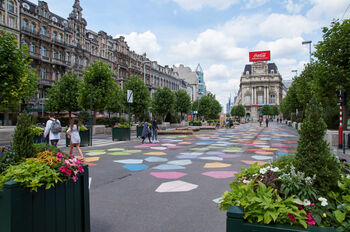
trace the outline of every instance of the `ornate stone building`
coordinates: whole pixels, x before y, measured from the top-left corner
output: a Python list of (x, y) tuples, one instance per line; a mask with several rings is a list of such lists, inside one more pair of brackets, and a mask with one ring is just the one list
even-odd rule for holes
[(283, 87), (282, 82), (282, 78), (279, 72), (275, 63), (259, 62), (255, 62), (252, 64), (247, 64), (241, 77), (240, 82), (240, 88), (234, 105), (242, 104), (245, 108), (246, 112), (246, 116), (251, 118), (256, 119), (261, 115), (260, 110), (263, 105), (275, 105), (279, 106), (282, 99), (282, 93)]
[(182, 83), (177, 73), (171, 68), (158, 65), (156, 61), (150, 61), (145, 54), (141, 55), (131, 51), (124, 37), (114, 38), (103, 31), (95, 32), (91, 30), (87, 29), (87, 21), (83, 18), (82, 9), (79, 0), (75, 0), (72, 11), (67, 19), (61, 17), (50, 11), (47, 3), (39, 0), (37, 5), (27, 0), (18, 1), (12, 0), (0, 0), (0, 29), (17, 35), (21, 46), (27, 45), (29, 49), (29, 56), (33, 60), (32, 67), (36, 69), (38, 76), (40, 76), (39, 93), (33, 101), (32, 104), (34, 108), (39, 107), (45, 98), (46, 92), (66, 71), (71, 70), (75, 72), (81, 77), (83, 76), (83, 70), (94, 61), (100, 60), (109, 64), (114, 74), (115, 80), (122, 86), (124, 82), (128, 80), (131, 75), (136, 75), (143, 79), (151, 92), (157, 88), (167, 86), (172, 90), (177, 90), (182, 87)]

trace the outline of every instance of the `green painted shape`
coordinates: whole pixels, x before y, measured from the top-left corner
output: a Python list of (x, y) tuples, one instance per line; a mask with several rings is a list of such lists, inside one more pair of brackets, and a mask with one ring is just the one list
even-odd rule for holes
[(201, 148), (192, 148), (189, 150), (198, 151), (206, 151), (210, 149), (207, 147), (203, 147)]
[(91, 150), (87, 151), (88, 153), (99, 152), (105, 152), (105, 150)]
[(143, 151), (141, 150), (125, 150), (125, 152), (129, 153), (133, 153), (131, 154), (136, 153), (140, 153)]
[(215, 149), (219, 149), (223, 147), (215, 146), (209, 146), (206, 148)]
[(108, 149), (108, 151), (123, 151), (126, 149), (122, 148), (110, 148), (112, 149)]
[(108, 155), (116, 156), (123, 155), (131, 155), (131, 153), (124, 151), (120, 151), (122, 152), (116, 152), (108, 153)]
[(86, 153), (85, 154), (85, 155), (92, 156), (97, 156), (106, 154), (106, 152), (88, 152)]

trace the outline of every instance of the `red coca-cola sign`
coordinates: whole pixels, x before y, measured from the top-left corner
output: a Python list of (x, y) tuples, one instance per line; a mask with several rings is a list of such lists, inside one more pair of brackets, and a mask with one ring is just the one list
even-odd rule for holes
[(250, 62), (259, 61), (267, 61), (271, 59), (270, 51), (259, 51), (257, 52), (250, 52), (249, 55), (249, 60)]

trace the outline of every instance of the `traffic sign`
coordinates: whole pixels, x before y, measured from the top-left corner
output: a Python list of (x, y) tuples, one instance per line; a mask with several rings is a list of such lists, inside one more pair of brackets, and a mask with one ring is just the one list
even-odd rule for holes
[(127, 90), (127, 103), (133, 103), (133, 91), (131, 90)]

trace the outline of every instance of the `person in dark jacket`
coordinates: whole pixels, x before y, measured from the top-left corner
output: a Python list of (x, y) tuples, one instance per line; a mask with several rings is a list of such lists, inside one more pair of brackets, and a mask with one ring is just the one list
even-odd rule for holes
[(152, 139), (153, 143), (157, 143), (159, 142), (157, 137), (158, 135), (158, 126), (157, 121), (155, 116), (152, 121)]
[(149, 142), (150, 143), (151, 143), (150, 136), (150, 129), (148, 123), (148, 119), (146, 119), (144, 125), (142, 132), (142, 137), (141, 135), (142, 141), (143, 144), (144, 142), (144, 141), (148, 136)]
[(265, 121), (266, 123), (266, 127), (268, 127), (269, 121), (269, 119), (267, 117)]

